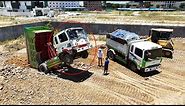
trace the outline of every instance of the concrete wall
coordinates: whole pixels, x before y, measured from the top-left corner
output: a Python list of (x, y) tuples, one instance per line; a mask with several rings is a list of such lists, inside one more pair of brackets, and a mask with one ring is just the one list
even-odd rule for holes
[[(75, 27), (83, 27), (86, 31), (87, 33), (98, 34), (104, 34), (109, 33), (119, 28), (122, 29), (133, 32), (137, 34), (142, 36), (147, 35), (149, 34), (149, 30), (152, 28), (170, 28), (174, 29), (174, 37), (185, 37), (185, 26), (168, 26), (146, 25), (128, 25), (124, 24), (120, 25), (112, 24), (96, 24), (92, 23), (90, 24), (86, 23), (72, 22), (51, 22), (51, 25), (56, 29), (62, 30), (66, 28)], [(4, 27), (0, 27), (0, 41), (3, 41), (9, 39), (17, 38), (19, 36), (24, 34), (24, 27), (29, 26), (40, 26), (48, 24), (48, 22), (41, 22), (37, 23), (27, 24), (19, 25)]]
[(17, 25), (4, 27), (0, 27), (0, 41), (4, 41), (4, 40), (17, 38), (19, 36), (24, 34), (24, 27), (33, 26), (39, 26), (46, 25), (46, 22), (38, 22), (40, 23), (35, 23), (27, 24)]
[(150, 25), (128, 25), (124, 24), (120, 25), (112, 24), (96, 24), (92, 23), (90, 24), (86, 23), (82, 23), (66, 22), (52, 22), (52, 26), (55, 28), (59, 29), (63, 29), (71, 27), (75, 27), (80, 26), (84, 28), (87, 32), (87, 33), (100, 34), (105, 34), (110, 32), (114, 32), (113, 31), (120, 28), (121, 29), (127, 30), (135, 33), (142, 36), (147, 35), (149, 34), (149, 30), (152, 28), (170, 28), (174, 29), (174, 37), (185, 37), (185, 26), (166, 26)]

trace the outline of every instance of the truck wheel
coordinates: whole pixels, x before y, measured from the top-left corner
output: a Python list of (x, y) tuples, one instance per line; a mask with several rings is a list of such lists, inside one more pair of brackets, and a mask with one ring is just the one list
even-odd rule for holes
[(131, 61), (130, 68), (131, 70), (135, 72), (137, 71), (137, 66), (132, 62)]
[(108, 51), (107, 55), (109, 59), (114, 60), (115, 58), (115, 56), (113, 52), (112, 51)]
[(39, 65), (39, 71), (41, 71), (45, 73), (45, 74), (49, 73), (49, 71), (47, 67), (46, 63), (43, 63)]
[(88, 57), (88, 52), (87, 51), (83, 51), (81, 54), (81, 57), (85, 59), (86, 58)]
[(73, 63), (73, 56), (69, 54), (65, 54), (62, 60), (68, 65)]
[(163, 51), (163, 56), (167, 57), (168, 58), (173, 58), (172, 53), (169, 51)]
[(172, 58), (172, 53), (168, 51), (166, 53), (165, 51), (165, 56), (169, 57), (167, 58)]

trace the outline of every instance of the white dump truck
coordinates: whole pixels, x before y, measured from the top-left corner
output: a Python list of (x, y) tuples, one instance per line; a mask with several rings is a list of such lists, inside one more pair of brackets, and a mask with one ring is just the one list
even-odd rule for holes
[(113, 59), (111, 60), (117, 59), (123, 61), (131, 70), (136, 71), (140, 70), (140, 71), (144, 72), (148, 72), (153, 71), (158, 69), (162, 61), (162, 46), (159, 45), (149, 41), (145, 41), (139, 38), (140, 37), (136, 34), (125, 30), (119, 29), (117, 29), (117, 30), (111, 33), (108, 33), (107, 36), (106, 44), (108, 48), (107, 53), (108, 58)]
[[(78, 57), (87, 58), (88, 56), (88, 51), (91, 47), (92, 49), (92, 45), (91, 45), (88, 37), (87, 34), (82, 27), (72, 27), (74, 28), (69, 28), (61, 31), (55, 35), (53, 37), (53, 45), (56, 50), (56, 51), (59, 56), (59, 58), (63, 59), (68, 63), (72, 63), (75, 58), (80, 58)], [(63, 54), (66, 53), (65, 55)]]

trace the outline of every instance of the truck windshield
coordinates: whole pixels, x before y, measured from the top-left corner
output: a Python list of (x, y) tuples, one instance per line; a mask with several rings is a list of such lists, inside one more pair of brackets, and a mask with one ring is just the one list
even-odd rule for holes
[(86, 36), (86, 34), (84, 30), (82, 29), (71, 29), (73, 30), (68, 30), (67, 33), (68, 34), (70, 39), (74, 39), (85, 38)]
[(160, 49), (147, 50), (146, 50), (144, 54), (145, 60), (149, 60), (156, 59), (162, 56), (162, 48), (158, 48)]
[(169, 40), (171, 38), (172, 34), (172, 32), (161, 32), (160, 37), (159, 39), (164, 40)]

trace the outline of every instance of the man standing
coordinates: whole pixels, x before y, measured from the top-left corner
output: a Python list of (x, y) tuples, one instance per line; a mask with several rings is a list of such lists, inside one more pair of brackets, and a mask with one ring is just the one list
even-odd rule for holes
[(107, 56), (104, 64), (104, 75), (109, 74), (107, 73), (108, 71), (109, 60)]
[(102, 60), (103, 56), (103, 51), (100, 47), (98, 50), (98, 65), (99, 67), (103, 66)]

